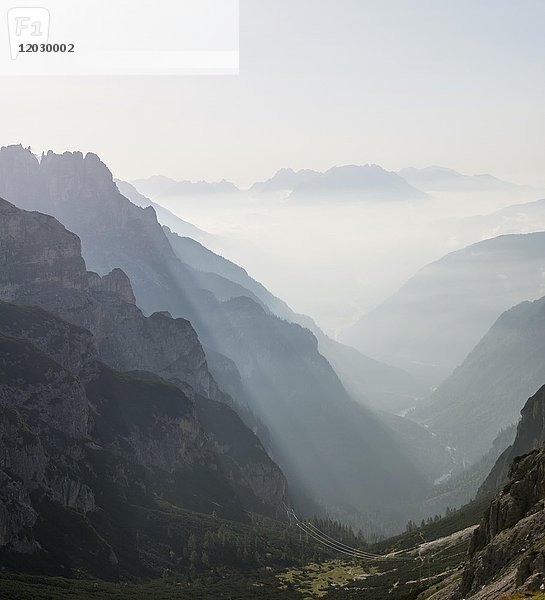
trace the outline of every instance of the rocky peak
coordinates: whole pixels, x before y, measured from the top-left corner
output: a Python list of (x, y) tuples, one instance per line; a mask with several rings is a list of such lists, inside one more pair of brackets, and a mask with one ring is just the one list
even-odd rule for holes
[(48, 196), (55, 202), (62, 202), (70, 199), (76, 195), (81, 199), (88, 201), (97, 201), (104, 195), (115, 193), (116, 189), (112, 174), (106, 166), (95, 154), (89, 153), (84, 156), (81, 152), (65, 152), (61, 155), (49, 151), (43, 158), (40, 164), (40, 169), (47, 183)]
[(79, 238), (64, 228), (55, 218), (39, 213), (22, 210), (4, 201), (1, 206), (5, 216), (0, 222), (0, 299), (18, 304), (35, 304), (75, 324), (90, 330), (95, 337), (102, 360), (116, 369), (150, 371), (168, 379), (175, 379), (187, 383), (197, 392), (209, 398), (218, 399), (222, 396), (208, 369), (204, 351), (190, 322), (182, 318), (175, 319), (164, 313), (156, 313), (146, 318), (136, 304), (130, 280), (121, 269), (115, 269), (102, 277), (95, 273), (87, 272), (82, 258)]
[(97, 274), (93, 272), (89, 272), (89, 285), (91, 289), (96, 291), (111, 292), (117, 295), (125, 302), (132, 304), (136, 304), (136, 300), (133, 291), (132, 286), (128, 277), (121, 269), (115, 268), (109, 273), (101, 277)]
[(8, 301), (23, 301), (28, 304), (33, 303), (39, 304), (39, 296), (52, 305), (56, 303), (59, 288), (64, 288), (73, 297), (88, 290), (85, 263), (81, 255), (81, 245), (78, 236), (68, 231), (51, 216), (21, 210), (1, 199), (0, 206), (2, 217), (0, 221), (0, 297)]
[(512, 445), (507, 448), (498, 459), (489, 475), (482, 485), (479, 491), (479, 497), (496, 493), (507, 483), (509, 476), (509, 468), (515, 458), (528, 453), (544, 445), (545, 441), (545, 386), (543, 386), (527, 401), (521, 412), (521, 419), (518, 424), (516, 437)]
[(20, 201), (22, 206), (28, 206), (38, 201), (43, 193), (43, 188), (39, 162), (29, 149), (23, 148), (23, 145), (13, 145), (0, 148), (0, 196), (9, 199), (16, 196)]
[(537, 393), (527, 401), (521, 412), (521, 419), (517, 431), (517, 435), (513, 447), (514, 452), (518, 455), (528, 452), (545, 444), (545, 385), (539, 389)]
[[(109, 271), (105, 258), (116, 244), (123, 244), (116, 234), (127, 226), (138, 241), (137, 247), (149, 257), (154, 255), (174, 258), (174, 254), (157, 220), (154, 209), (150, 206), (143, 208), (134, 205), (120, 193), (107, 166), (94, 153), (68, 152), (59, 155), (49, 150), (40, 161), (28, 150), (20, 146), (9, 146), (0, 148), (0, 196), (20, 207), (29, 210), (37, 210), (56, 217), (71, 230), (80, 232), (86, 258), (90, 259), (92, 268), (100, 272)], [(131, 256), (132, 260), (139, 261), (139, 256)]]

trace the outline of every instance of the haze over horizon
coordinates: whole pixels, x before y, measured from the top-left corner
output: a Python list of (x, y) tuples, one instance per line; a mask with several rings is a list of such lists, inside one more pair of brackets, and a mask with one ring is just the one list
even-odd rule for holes
[[(5, 117), (2, 144), (21, 142), (38, 153), (45, 149), (93, 151), (101, 156), (120, 178), (128, 180), (160, 174), (183, 180), (230, 180), (243, 188), (267, 178), (282, 167), (325, 170), (335, 165), (377, 163), (389, 170), (440, 164), (468, 174), (490, 173), (509, 181), (541, 187), (545, 182), (540, 155), (545, 123), (542, 106), (545, 58), (541, 41), (545, 5), (537, 0), (462, 2), (446, 5), (424, 0), (417, 3), (401, 0), (394, 3), (348, 0), (341, 11), (331, 0), (284, 2), (242, 0), (240, 8), (240, 76), (81, 78), (10, 78), (10, 93), (0, 98), (0, 109)], [(41, 111), (33, 109), (38, 88)]]

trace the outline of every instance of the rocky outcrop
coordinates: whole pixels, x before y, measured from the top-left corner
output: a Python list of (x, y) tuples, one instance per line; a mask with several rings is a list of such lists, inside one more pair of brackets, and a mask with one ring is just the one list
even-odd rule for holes
[(14, 305), (0, 300), (0, 334), (11, 337), (22, 338), (30, 342), (36, 349), (50, 356), (53, 360), (84, 383), (95, 374), (95, 366), (98, 359), (98, 351), (95, 340), (89, 331), (61, 319), (37, 306)]
[(174, 379), (188, 385), (196, 392), (210, 398), (221, 399), (222, 394), (209, 371), (205, 354), (197, 335), (190, 322), (180, 318), (175, 319), (167, 312), (156, 312), (146, 318), (134, 303), (125, 301), (117, 292), (95, 288), (91, 295), (92, 305), (77, 314), (78, 320), (85, 322), (96, 338), (100, 355), (109, 365), (120, 370), (132, 370), (149, 371), (167, 379)]
[[(82, 296), (88, 289), (87, 278), (79, 238), (67, 230), (50, 216), (22, 211), (0, 198), (0, 297), (7, 301), (16, 301), (28, 304), (46, 303), (52, 308), (70, 307), (72, 303), (81, 303)], [(59, 304), (58, 289), (63, 289), (62, 306)]]
[(212, 400), (200, 398), (197, 404), (198, 415), (207, 432), (224, 470), (228, 475), (231, 482), (241, 490), (250, 489), (254, 495), (274, 508), (274, 514), (277, 518), (282, 516), (282, 510), (288, 496), (287, 483), (275, 465), (268, 457), (262, 445), (252, 433), (225, 404)]
[[(63, 526), (86, 516), (99, 524), (100, 533), (91, 528), (79, 543), (89, 553), (97, 552), (93, 546), (111, 538), (104, 551), (106, 557), (127, 551), (109, 520), (117, 502), (140, 502), (149, 510), (159, 498), (167, 498), (171, 505), (243, 520), (245, 509), (273, 516), (286, 500), (286, 483), (278, 467), (269, 459), (259, 441), (227, 405), (183, 391), (181, 386), (143, 372), (120, 373), (100, 362), (91, 334), (38, 308), (0, 302), (0, 498), (0, 552), (50, 553)], [(202, 416), (211, 405), (223, 417), (217, 422)], [(54, 516), (55, 506), (72, 511), (60, 518)], [(229, 428), (223, 429), (223, 423), (232, 423)], [(93, 570), (93, 562), (83, 562)], [(74, 356), (65, 353), (72, 348)], [(14, 337), (3, 335), (6, 330)]]
[(22, 407), (36, 412), (42, 420), (52, 427), (64, 432), (70, 437), (77, 438), (85, 436), (88, 432), (89, 408), (81, 382), (73, 375), (45, 354), (34, 350), (31, 344), (21, 340), (0, 335), (0, 404), (10, 406)]
[[(3, 388), (12, 405), (34, 408), (44, 422), (72, 438), (108, 431), (105, 447), (127, 460), (173, 473), (196, 464), (218, 468), (215, 451), (197, 415), (196, 404), (200, 398), (221, 400), (225, 397), (210, 374), (203, 349), (191, 324), (185, 319), (173, 319), (167, 312), (157, 312), (146, 318), (136, 305), (129, 278), (118, 268), (104, 276), (87, 272), (80, 254), (79, 239), (52, 218), (42, 214), (20, 210), (2, 200), (0, 207), (2, 214), (0, 234), (4, 257), (0, 265), (0, 292), (18, 305), (0, 302), (0, 333), (7, 335), (5, 344), (12, 344), (21, 338), (42, 351), (41, 361), (48, 366), (40, 382), (34, 383), (33, 357), (23, 353), (17, 374), (8, 348), (5, 354), (5, 370), (20, 376), (13, 382), (6, 378)], [(279, 493), (255, 496), (249, 474), (240, 485), (248, 497), (248, 505), (271, 512), (271, 499), (278, 503), (286, 501), (286, 484), (280, 471), (261, 448), (256, 467), (254, 457), (239, 454), (237, 468), (240, 473), (244, 468), (269, 470), (272, 486), (278, 485)], [(124, 401), (128, 397), (150, 396), (158, 386), (161, 398), (170, 398), (171, 405), (158, 406), (158, 412), (148, 412), (149, 425), (125, 429), (126, 420), (119, 417), (121, 409), (129, 411), (128, 423), (135, 416), (134, 407)], [(117, 370), (153, 373), (173, 384), (147, 382), (147, 374), (137, 386), (130, 377), (128, 382), (101, 365), (100, 360)], [(29, 280), (21, 274), (26, 265), (32, 265), (32, 276)], [(245, 428), (239, 419), (227, 405), (224, 409)], [(261, 444), (249, 430), (252, 441), (248, 448)], [(37, 304), (63, 318), (59, 318), (28, 303)]]
[(31, 553), (39, 549), (39, 545), (28, 533), (35, 524), (38, 516), (36, 510), (32, 507), (29, 493), (21, 481), (17, 481), (4, 472), (0, 470), (0, 548), (9, 547), (18, 553)]
[(504, 451), (499, 458), (479, 490), (479, 496), (493, 495), (506, 485), (508, 481), (510, 467), (515, 458), (539, 448), (545, 444), (545, 386), (543, 386), (528, 400), (521, 411), (521, 419), (518, 424), (516, 436), (513, 444)]
[(197, 464), (202, 464), (209, 468), (217, 468), (216, 460), (206, 440), (205, 433), (200, 422), (196, 417), (192, 400), (177, 387), (159, 379), (154, 379), (139, 373), (123, 374), (99, 364), (97, 377), (86, 385), (87, 398), (94, 411), (93, 435), (96, 441), (102, 446), (117, 454), (147, 467), (154, 467), (170, 473), (190, 469)]
[(88, 277), (89, 286), (91, 290), (99, 292), (111, 292), (118, 296), (122, 301), (131, 304), (136, 304), (136, 300), (128, 276), (120, 269), (116, 268), (106, 275), (101, 277), (97, 274), (89, 272)]
[(471, 540), (468, 559), (462, 568), (460, 576), (445, 582), (445, 586), (429, 598), (436, 600), (460, 600), (467, 597), (476, 600), (495, 600), (520, 591), (536, 591), (545, 589), (545, 497), (545, 385), (528, 400), (522, 411), (514, 442), (500, 456), (490, 474), (481, 487), (478, 496), (483, 502), (488, 496), (493, 498)]
[(87, 272), (82, 258), (79, 237), (66, 230), (56, 219), (40, 213), (23, 211), (0, 198), (0, 299), (26, 305), (35, 304), (91, 331), (96, 341), (101, 358), (113, 367), (122, 370), (147, 370), (168, 378), (174, 377), (188, 384), (198, 393), (211, 397), (219, 397), (220, 393), (208, 370), (204, 353), (193, 327), (186, 319), (172, 319), (167, 313), (158, 313), (146, 318), (137, 306), (129, 279), (119, 268), (101, 277), (95, 273)]
[(541, 448), (514, 460), (509, 473), (509, 482), (505, 489), (494, 499), (483, 517), (479, 526), (474, 533), (469, 552), (469, 559), (463, 571), (459, 588), (453, 595), (459, 598), (475, 597), (475, 599), (496, 598), (519, 589), (539, 589), (545, 582), (544, 570), (545, 556), (542, 545), (545, 538), (545, 449)]
[[(41, 406), (37, 403), (21, 402), (21, 394), (15, 385), (8, 388), (3, 386), (0, 404), (0, 487), (0, 548), (26, 553), (35, 552), (42, 548), (32, 532), (40, 514), (38, 497), (46, 497), (64, 507), (75, 509), (84, 514), (95, 509), (95, 499), (92, 489), (80, 480), (78, 462), (83, 456), (81, 442), (62, 433), (59, 427), (70, 421), (69, 416), (59, 418), (57, 408), (48, 413), (56, 402), (67, 411), (71, 411), (70, 401), (85, 399), (85, 392), (80, 389), (78, 399), (72, 394), (67, 395), (63, 385), (57, 386), (55, 379), (48, 382), (49, 398), (45, 398)], [(26, 361), (37, 359), (34, 370), (36, 377), (46, 377), (53, 364), (41, 363), (44, 357), (25, 342), (18, 340), (19, 347), (9, 348), (14, 360)], [(43, 388), (37, 390), (37, 401), (43, 393)]]

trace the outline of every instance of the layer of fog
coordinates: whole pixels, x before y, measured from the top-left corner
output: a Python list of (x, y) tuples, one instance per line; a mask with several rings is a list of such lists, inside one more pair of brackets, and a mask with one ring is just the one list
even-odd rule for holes
[[(335, 199), (299, 204), (289, 198), (289, 193), (245, 193), (225, 195), (201, 195), (197, 198), (168, 196), (153, 199), (181, 218), (217, 236), (207, 244), (212, 249), (239, 264), (297, 311), (310, 315), (331, 335), (335, 335), (392, 293), (422, 266), (468, 244), (504, 233), (545, 230), (545, 208), (525, 219), (526, 209), (494, 214), (504, 207), (537, 200), (541, 194), (537, 191), (523, 188), (516, 191), (492, 192), (431, 192), (428, 200), (361, 202)], [(493, 215), (486, 218), (469, 218), (477, 215)]]

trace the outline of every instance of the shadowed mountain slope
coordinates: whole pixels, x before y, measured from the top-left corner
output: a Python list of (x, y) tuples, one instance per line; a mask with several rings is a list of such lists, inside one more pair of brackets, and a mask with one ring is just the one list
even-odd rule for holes
[[(211, 251), (201, 244), (189, 238), (174, 234), (168, 228), (164, 229), (174, 251), (181, 261), (199, 271), (197, 276), (202, 287), (211, 291), (219, 298), (226, 299), (239, 295), (244, 295), (256, 300), (278, 317), (308, 328), (317, 338), (320, 352), (332, 365), (345, 387), (354, 399), (368, 406), (381, 411), (396, 412), (413, 406), (417, 398), (424, 396), (427, 392), (427, 387), (402, 370), (369, 358), (352, 348), (344, 345), (328, 337), (310, 317), (296, 313), (284, 302), (269, 291), (261, 284), (249, 276), (243, 268)], [(234, 282), (240, 287), (235, 290), (230, 282)], [(214, 278), (210, 274), (215, 274), (220, 277)]]
[(186, 236), (204, 243), (210, 241), (214, 236), (200, 229), (194, 225), (178, 217), (173, 213), (167, 209), (151, 200), (142, 194), (130, 183), (115, 178), (115, 182), (120, 192), (134, 204), (143, 208), (150, 206), (154, 208), (159, 222), (177, 233), (181, 236)]
[[(192, 510), (195, 523), (206, 524), (206, 514), (248, 523), (248, 510), (274, 515), (285, 499), (285, 482), (254, 436), (225, 404), (185, 393), (182, 387), (149, 374), (115, 371), (101, 362), (91, 333), (35, 306), (20, 306), (0, 301), (0, 444), (3, 452), (0, 473), (0, 554), (3, 566), (23, 563), (24, 569), (70, 575), (75, 567), (95, 576), (110, 578), (159, 576), (166, 563), (187, 560), (173, 550), (170, 532), (160, 521), (170, 512), (173, 525), (183, 510)], [(214, 423), (218, 411), (227, 428)], [(253, 476), (255, 485), (247, 485)]]
[(496, 320), (502, 312), (523, 301), (537, 299), (543, 295), (545, 283), (543, 272), (545, 265), (545, 232), (520, 235), (505, 235), (468, 246), (424, 267), (388, 299), (341, 335), (341, 340), (372, 356), (426, 377), (428, 381), (437, 383), (458, 366)]
[[(115, 369), (142, 373), (147, 370), (167, 380), (190, 400), (193, 426), (186, 431), (193, 431), (201, 446), (206, 447), (221, 432), (204, 430), (195, 415), (202, 398), (211, 400), (203, 403), (204, 416), (208, 407), (227, 399), (209, 373), (204, 352), (194, 331), (189, 322), (158, 312), (146, 318), (135, 304), (130, 282), (122, 271), (116, 270), (102, 278), (95, 273), (87, 272), (80, 251), (80, 240), (51, 216), (21, 210), (0, 199), (0, 298), (25, 306), (4, 305), (0, 325), (6, 335), (27, 338), (41, 350), (53, 355), (84, 381), (90, 371), (96, 372), (96, 367), (88, 367), (87, 362), (101, 360)], [(246, 447), (247, 457), (239, 463), (233, 460), (229, 470), (231, 480), (260, 499), (264, 511), (276, 511), (286, 499), (286, 484), (280, 471), (269, 458), (255, 436), (247, 431), (253, 442)], [(241, 434), (246, 428), (230, 407), (226, 406), (222, 410), (232, 413), (232, 417), (238, 424), (238, 431), (232, 428), (233, 438), (230, 444), (217, 445), (218, 456), (212, 460), (219, 463), (244, 439)], [(73, 333), (67, 341), (58, 338), (68, 327), (59, 325), (60, 319), (29, 305), (39, 305), (74, 324), (84, 342), (75, 343)], [(168, 451), (159, 444), (157, 452)], [(225, 440), (226, 431), (220, 435)]]
[(458, 451), (458, 461), (474, 462), (487, 451), (499, 430), (517, 422), (520, 411), (527, 399), (545, 380), (545, 298), (532, 302), (525, 302), (503, 313), (462, 364), (437, 390), (411, 413), (411, 417), (422, 421)]
[(404, 454), (391, 431), (370, 412), (352, 401), (329, 364), (319, 353), (316, 339), (308, 330), (280, 319), (249, 298), (240, 296), (221, 303), (211, 292), (202, 289), (193, 269), (177, 258), (152, 208), (138, 208), (119, 193), (107, 168), (93, 155), (47, 153), (40, 163), (28, 152), (18, 146), (0, 151), (0, 192), (22, 207), (51, 212), (82, 239), (82, 253), (89, 267), (101, 274), (120, 266), (130, 278), (138, 304), (148, 313), (165, 310), (190, 320), (204, 345), (232, 360), (240, 373), (251, 409), (269, 430), (271, 454), (287, 476), (293, 493), (308, 510), (326, 507), (338, 515), (357, 515), (357, 521), (368, 523), (368, 513), (377, 514), (375, 525), (391, 526), (405, 520), (405, 513), (426, 491), (425, 479)]

